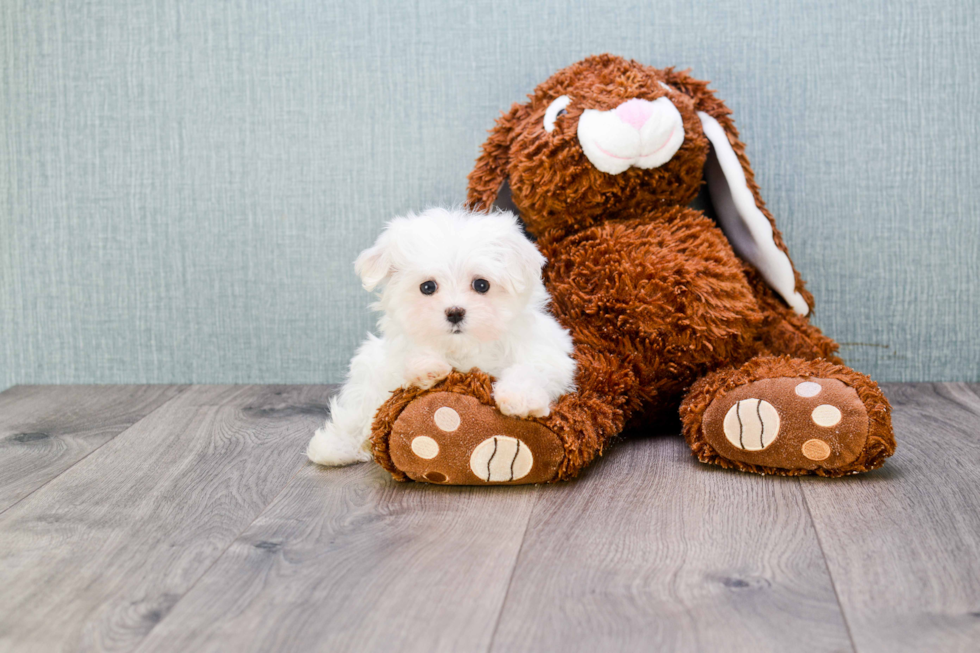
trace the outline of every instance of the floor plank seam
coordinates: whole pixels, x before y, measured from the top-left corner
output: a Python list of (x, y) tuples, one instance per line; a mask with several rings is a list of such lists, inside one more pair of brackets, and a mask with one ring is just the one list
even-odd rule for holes
[(814, 530), (815, 537), (822, 557), (825, 565), (825, 569), (829, 578), (842, 619), (853, 651), (858, 653), (858, 648), (854, 639), (846, 611), (841, 600), (836, 581), (830, 568), (826, 553), (823, 545), (817, 524), (810, 509), (806, 491), (800, 478), (796, 479), (808, 518)]
[(534, 504), (531, 506), (522, 536), (520, 545), (510, 572), (507, 585), (495, 622), (492, 634), (486, 652), (490, 653), (493, 649), (494, 642), (499, 628), (502, 616), (508, 602), (513, 581), (526, 541), (529, 528), (540, 498), (540, 488), (536, 488), (534, 500)]
[(185, 385), (177, 391), (175, 395), (130, 425), (75, 461), (65, 469), (60, 472), (9, 505), (0, 510), (0, 516), (15, 506), (16, 506), (71, 470), (90, 456), (100, 450), (105, 446), (152, 416), (160, 410), (168, 406), (193, 386)]
[(221, 552), (181, 595), (179, 599), (173, 603), (167, 615), (155, 623), (144, 635), (139, 645), (134, 648), (134, 653), (140, 650), (149, 638), (153, 631), (173, 613), (176, 608), (210, 572), (223, 558), (227, 552), (239, 539), (268, 509), (286, 490), (303, 468), (304, 464), (300, 464), (294, 472), (267, 504), (261, 509), (249, 523), (242, 528)]

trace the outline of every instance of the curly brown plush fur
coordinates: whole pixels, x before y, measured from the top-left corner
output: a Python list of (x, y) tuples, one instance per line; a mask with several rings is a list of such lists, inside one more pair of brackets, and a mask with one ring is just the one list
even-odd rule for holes
[[(888, 404), (872, 380), (841, 365), (835, 343), (777, 296), (754, 267), (736, 255), (728, 239), (714, 221), (687, 206), (698, 194), (711, 147), (697, 112), (711, 115), (725, 130), (755, 202), (772, 227), (774, 244), (788, 256), (786, 245), (762, 199), (729, 111), (704, 82), (671, 68), (657, 69), (610, 55), (589, 57), (557, 73), (498, 119), (469, 178), (469, 205), (489, 211), (506, 183), (522, 220), (548, 261), (543, 273), (555, 316), (573, 334), (578, 365), (577, 392), (559, 399), (550, 416), (539, 421), (561, 438), (567, 452), (556, 480), (573, 478), (628, 426), (643, 425), (677, 410), (686, 394), (683, 415), (687, 438), (699, 460), (750, 471), (790, 475), (813, 473), (831, 476), (876, 468), (894, 451)], [(719, 455), (700, 435), (700, 419), (712, 398), (734, 386), (766, 376), (809, 377), (817, 372), (855, 387), (870, 418), (868, 445), (856, 462), (841, 470), (765, 468), (729, 460)], [(686, 138), (669, 162), (651, 169), (632, 167), (619, 174), (605, 174), (592, 164), (579, 144), (576, 127), (585, 109), (611, 110), (633, 97), (653, 101), (665, 96), (678, 108)], [(386, 435), (400, 412), (421, 391), (399, 390), (379, 412), (374, 431), (376, 459), (398, 478), (385, 449)], [(453, 375), (436, 389), (470, 394), (492, 407), (490, 378), (476, 372)], [(544, 111), (561, 94), (573, 99), (551, 133), (543, 128)], [(796, 289), (811, 310), (814, 301), (794, 267)]]

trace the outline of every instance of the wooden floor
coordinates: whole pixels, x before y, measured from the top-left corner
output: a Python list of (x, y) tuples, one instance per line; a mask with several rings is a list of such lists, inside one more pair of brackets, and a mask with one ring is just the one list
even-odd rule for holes
[(779, 651), (980, 651), (980, 387), (961, 384), (886, 385), (893, 406), (899, 450), (881, 471), (841, 480), (759, 477), (697, 464), (677, 435), (623, 441), (575, 483), (507, 488), (456, 488), (396, 483), (374, 464), (327, 470), (308, 463), (302, 453), (311, 432), (325, 418), (330, 386), (185, 386), (17, 387), (0, 394), (0, 651), (112, 650), (167, 651)]

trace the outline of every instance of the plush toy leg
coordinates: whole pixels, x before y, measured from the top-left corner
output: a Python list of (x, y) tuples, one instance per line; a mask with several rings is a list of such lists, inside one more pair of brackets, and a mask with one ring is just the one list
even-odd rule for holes
[(738, 367), (719, 370), (698, 381), (689, 391), (681, 406), (684, 435), (694, 454), (703, 462), (760, 474), (840, 476), (867, 471), (880, 467), (895, 448), (888, 401), (871, 379), (845, 366), (821, 359), (809, 360), (787, 357), (759, 356)]
[(579, 391), (559, 398), (547, 418), (521, 419), (502, 415), (496, 408), (492, 395), (492, 379), (482, 372), (454, 373), (431, 389), (405, 388), (397, 390), (378, 412), (373, 427), (372, 441), (375, 459), (397, 479), (454, 485), (521, 484), (548, 482), (571, 479), (601, 453), (608, 442), (622, 430), (625, 419), (624, 411), (636, 385), (631, 371), (612, 368), (612, 361), (585, 346), (575, 353), (580, 362)]

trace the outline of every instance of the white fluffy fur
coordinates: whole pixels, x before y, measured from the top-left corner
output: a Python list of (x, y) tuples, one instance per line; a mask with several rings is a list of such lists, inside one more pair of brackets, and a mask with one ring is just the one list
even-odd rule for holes
[[(455, 370), (466, 371), (477, 368), (497, 378), (492, 390), (498, 407), (505, 415), (547, 417), (552, 401), (573, 389), (575, 369), (571, 337), (545, 309), (549, 299), (540, 276), (544, 258), (522, 233), (512, 213), (477, 214), (461, 210), (430, 209), (418, 215), (394, 218), (374, 245), (359, 256), (354, 265), (366, 290), (383, 289), (374, 308), (383, 312), (378, 324), (381, 337), (369, 335), (352, 360), (348, 378), (339, 395), (331, 401), (331, 417), (309, 442), (308, 455), (313, 462), (334, 467), (370, 459), (369, 438), (374, 414), (395, 389), (409, 384), (427, 388)], [(456, 327), (447, 320), (446, 310), (452, 307), (465, 309), (465, 317)], [(474, 280), (480, 278), (490, 282), (490, 290), (483, 295), (471, 288)], [(421, 293), (420, 284), (430, 280), (438, 283), (438, 291), (428, 296)]]

